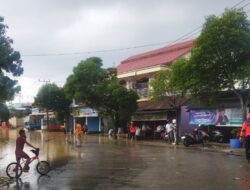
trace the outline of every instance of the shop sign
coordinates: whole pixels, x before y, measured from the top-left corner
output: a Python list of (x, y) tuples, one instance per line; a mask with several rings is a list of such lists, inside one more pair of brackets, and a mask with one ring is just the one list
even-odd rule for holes
[(216, 111), (206, 110), (191, 110), (189, 113), (189, 124), (192, 125), (197, 125), (201, 124), (208, 125), (213, 125), (215, 123), (216, 119)]
[(217, 110), (217, 115), (215, 125), (218, 126), (241, 126), (243, 121), (242, 120), (242, 112), (240, 108), (225, 108), (227, 109)]
[(97, 117), (98, 115), (97, 111), (93, 110), (95, 109), (87, 108), (81, 108), (83, 109), (79, 109), (78, 116), (87, 117)]
[(240, 108), (224, 108), (226, 109), (214, 110), (191, 110), (189, 113), (189, 124), (193, 125), (197, 125), (202, 124), (206, 125), (225, 126), (241, 126), (242, 124), (242, 113)]

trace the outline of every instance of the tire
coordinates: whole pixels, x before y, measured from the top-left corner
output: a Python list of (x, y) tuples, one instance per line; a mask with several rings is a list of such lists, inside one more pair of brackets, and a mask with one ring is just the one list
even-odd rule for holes
[[(22, 168), (21, 165), (16, 162), (13, 162), (9, 164), (6, 169), (6, 173), (8, 177), (13, 178), (19, 178), (22, 174), (23, 170), (22, 172)], [(17, 168), (17, 169), (16, 171), (12, 171), (15, 169)]]
[(217, 138), (216, 142), (221, 143), (225, 142), (224, 141), (224, 138), (221, 136)]
[(46, 175), (50, 170), (50, 166), (48, 162), (46, 161), (41, 161), (37, 164), (36, 168), (38, 173), (42, 175)]
[(185, 147), (189, 147), (190, 143), (188, 138), (185, 138), (183, 142), (183, 143)]

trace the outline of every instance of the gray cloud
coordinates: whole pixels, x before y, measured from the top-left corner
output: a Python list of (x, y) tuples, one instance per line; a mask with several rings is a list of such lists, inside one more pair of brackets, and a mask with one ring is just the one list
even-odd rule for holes
[[(35, 0), (7, 0), (0, 0), (0, 15), (5, 17), (5, 21), (9, 28), (7, 33), (14, 41), (14, 48), (19, 51), (23, 55), (32, 54), (82, 52), (134, 46), (159, 42), (166, 42), (175, 40), (184, 34), (203, 24), (206, 16), (213, 14), (218, 15), (222, 13), (225, 8), (229, 8), (236, 4), (239, 0), (211, 0), (207, 1), (193, 0), (186, 1), (182, 0), (160, 0), (156, 1), (148, 0), (107, 0), (103, 1), (99, 0), (84, 1), (80, 0)], [(24, 76), (25, 80), (20, 80), (23, 87), (23, 94), (29, 93), (29, 88), (24, 84), (28, 80), (37, 87), (42, 83), (35, 83), (40, 79), (48, 79), (62, 85), (66, 78), (72, 71), (73, 67), (82, 60), (94, 55), (102, 58), (104, 63), (104, 67), (118, 65), (120, 61), (130, 56), (143, 51), (152, 49), (159, 46), (104, 53), (100, 53), (76, 55), (41, 57), (31, 57), (23, 56)], [(35, 96), (34, 91), (31, 96)]]

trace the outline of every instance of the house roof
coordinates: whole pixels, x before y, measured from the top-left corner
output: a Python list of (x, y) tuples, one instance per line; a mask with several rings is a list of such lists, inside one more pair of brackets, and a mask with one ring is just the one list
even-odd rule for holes
[(194, 40), (190, 40), (188, 41), (187, 41), (175, 44), (161, 48), (135, 55), (128, 58), (121, 62), (121, 64), (117, 66), (117, 71), (118, 75), (124, 73), (144, 68), (151, 67), (157, 65), (167, 65), (171, 63), (173, 61), (189, 52), (193, 47)]
[(169, 97), (162, 97), (161, 100), (155, 101), (151, 101), (139, 102), (138, 105), (137, 113), (141, 112), (145, 112), (165, 110), (175, 110), (175, 108), (173, 108), (177, 105), (183, 105), (187, 100), (187, 98), (180, 97), (176, 97), (175, 100), (173, 98)]

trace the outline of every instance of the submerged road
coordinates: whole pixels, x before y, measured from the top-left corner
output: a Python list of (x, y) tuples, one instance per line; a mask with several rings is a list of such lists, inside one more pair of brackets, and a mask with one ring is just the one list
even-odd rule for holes
[[(149, 144), (142, 141), (137, 141), (131, 142), (126, 139), (115, 139), (104, 136), (90, 135), (83, 135), (81, 139), (80, 146), (73, 135), (64, 135), (63, 133), (34, 131), (32, 132), (27, 132), (27, 140), (41, 149), (40, 159), (49, 161), (52, 167), (52, 169), (47, 176), (39, 176), (35, 169), (35, 163), (32, 163), (29, 173), (24, 173), (18, 181), (13, 180), (9, 180), (5, 173), (5, 169), (8, 163), (15, 161), (14, 151), (15, 147), (15, 141), (18, 131), (16, 130), (0, 129), (0, 189), (55, 189), (100, 189), (104, 190), (127, 189), (146, 189), (155, 190), (159, 189), (180, 190), (250, 190), (250, 164), (245, 161), (244, 157), (240, 156), (229, 155), (225, 153), (202, 151), (188, 148), (184, 148), (180, 145), (177, 147), (151, 143)], [(31, 156), (30, 148), (26, 146), (25, 151)]]

